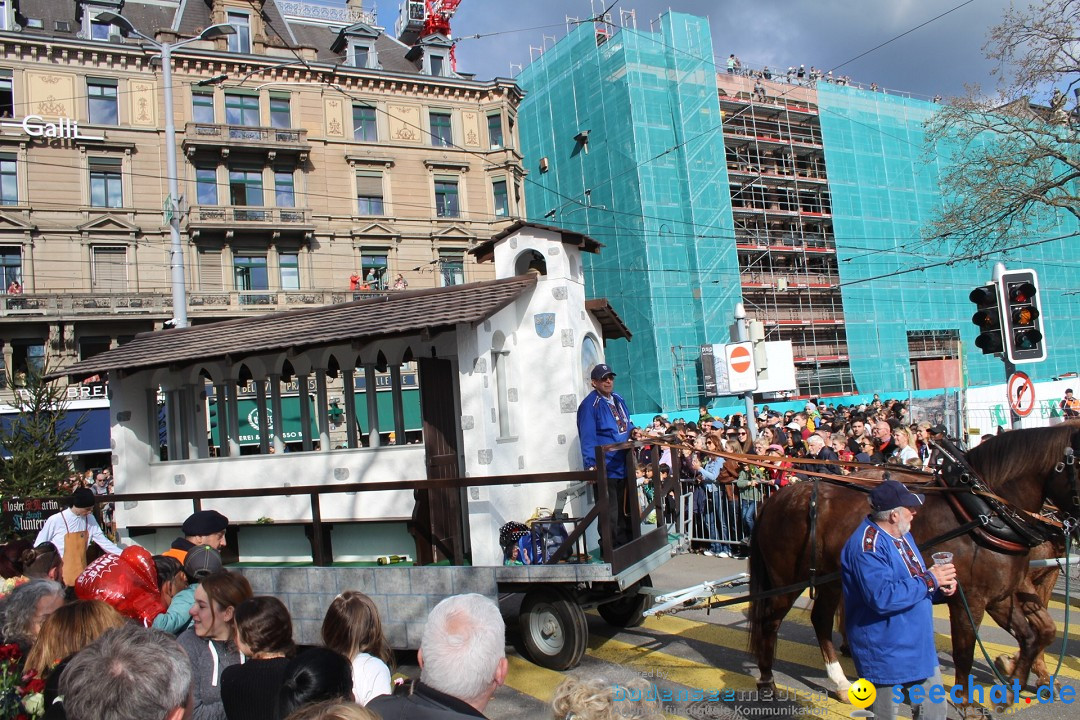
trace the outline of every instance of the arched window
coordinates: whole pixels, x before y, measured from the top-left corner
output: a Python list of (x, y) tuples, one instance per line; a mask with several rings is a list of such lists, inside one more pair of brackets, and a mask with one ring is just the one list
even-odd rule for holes
[(496, 409), (498, 429), (499, 438), (508, 438), (512, 436), (511, 412), (509, 403), (511, 372), (509, 353), (503, 333), (498, 331), (493, 334), (492, 340), (491, 361), (494, 388), (496, 395)]
[(581, 358), (581, 363), (582, 381), (584, 390), (582, 397), (583, 397), (593, 390), (590, 375), (593, 368), (602, 361), (602, 357), (599, 343), (592, 334), (584, 336), (582, 343)]

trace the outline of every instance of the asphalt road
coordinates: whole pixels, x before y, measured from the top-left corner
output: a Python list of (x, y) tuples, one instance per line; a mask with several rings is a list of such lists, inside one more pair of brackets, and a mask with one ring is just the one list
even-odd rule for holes
[[(556, 687), (568, 673), (602, 677), (617, 684), (638, 676), (656, 685), (658, 691), (671, 693), (664, 707), (669, 718), (719, 718), (740, 719), (816, 717), (850, 718), (854, 707), (827, 693), (828, 684), (810, 624), (807, 596), (803, 597), (782, 627), (776, 666), (777, 683), (792, 699), (767, 705), (744, 693), (741, 701), (696, 701), (695, 690), (704, 694), (711, 690), (751, 693), (756, 689), (757, 668), (746, 647), (745, 603), (709, 613), (694, 611), (647, 620), (641, 627), (623, 630), (612, 629), (595, 613), (587, 614), (590, 636), (586, 656), (578, 668), (565, 674), (541, 668), (524, 659), (513, 626), (507, 636), (515, 647), (509, 652), (510, 672), (507, 684), (498, 691), (485, 713), (491, 720), (547, 720), (552, 717), (548, 703)], [(746, 562), (681, 554), (651, 575), (657, 588), (676, 589), (744, 571)], [(1003, 713), (991, 712), (993, 717), (1021, 716), (1028, 720), (1072, 720), (1080, 715), (1080, 696), (1074, 704), (1041, 704), (1034, 698)], [(1080, 644), (1080, 611), (1072, 611), (1070, 635), (1058, 682), (1080, 690), (1080, 662), (1076, 657)], [(945, 682), (953, 682), (947, 609), (936, 607), (935, 628)], [(1015, 652), (1016, 642), (988, 619), (981, 634), (991, 656)], [(986, 661), (976, 654), (975, 682), (989, 687), (995, 682)], [(1051, 609), (1061, 629), (1065, 619), (1064, 604), (1057, 602)], [(1054, 669), (1061, 644), (1061, 635), (1051, 648), (1050, 669)], [(841, 661), (850, 680), (857, 678), (849, 657)], [(416, 672), (414, 665), (400, 668), (406, 675)], [(503, 608), (513, 610), (513, 598), (507, 598)], [(910, 708), (905, 707), (900, 715), (911, 717)], [(948, 717), (960, 717), (952, 708)]]

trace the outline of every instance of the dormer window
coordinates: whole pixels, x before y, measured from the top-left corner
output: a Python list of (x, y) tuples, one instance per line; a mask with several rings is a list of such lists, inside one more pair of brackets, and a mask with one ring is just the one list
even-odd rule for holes
[(251, 52), (251, 26), (250, 15), (245, 12), (227, 12), (227, 24), (231, 25), (235, 30), (234, 34), (228, 36), (228, 52), (246, 54)]
[(442, 53), (428, 51), (425, 58), (428, 65), (428, 74), (434, 76), (443, 77), (447, 75), (448, 61), (446, 57)]
[(119, 36), (119, 28), (114, 24), (99, 20), (95, 17), (89, 20), (89, 31), (87, 34), (91, 40), (108, 41), (114, 36)]
[(350, 44), (350, 51), (348, 61), (353, 67), (374, 69), (378, 68), (377, 54), (374, 45), (370, 42), (365, 41), (363, 42), (354, 42)]

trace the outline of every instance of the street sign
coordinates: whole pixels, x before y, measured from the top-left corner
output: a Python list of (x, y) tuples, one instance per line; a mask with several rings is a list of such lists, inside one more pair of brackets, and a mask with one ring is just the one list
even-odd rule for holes
[(757, 389), (757, 376), (753, 360), (753, 342), (748, 342), (725, 344), (725, 355), (729, 381), (729, 390), (733, 393), (751, 392)]
[(1020, 418), (1029, 416), (1035, 405), (1035, 387), (1029, 376), (1022, 372), (1015, 372), (1009, 377), (1007, 385), (1008, 400), (1011, 408)]

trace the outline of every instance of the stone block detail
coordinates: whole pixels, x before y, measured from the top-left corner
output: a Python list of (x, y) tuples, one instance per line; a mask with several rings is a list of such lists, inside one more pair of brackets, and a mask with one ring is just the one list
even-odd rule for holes
[(518, 461), (518, 469), (520, 470), (524, 470), (525, 468), (525, 461), (523, 456), (519, 456)]
[(478, 463), (481, 465), (487, 465), (492, 463), (493, 457), (493, 451), (490, 449), (482, 449), (478, 451)]
[(555, 300), (566, 300), (568, 295), (567, 287), (563, 286), (559, 286), (552, 289), (552, 295)]
[(461, 417), (461, 424), (463, 430), (470, 430), (474, 428), (474, 417), (471, 415), (466, 415)]
[(413, 588), (422, 588), (426, 594), (444, 597), (451, 595), (453, 590), (453, 584), (451, 574), (441, 567), (413, 567), (408, 570)]
[(517, 388), (509, 388), (507, 391), (507, 398), (508, 402), (518, 402), (518, 398), (519, 396)]
[(574, 333), (573, 329), (563, 329), (561, 332), (561, 342), (563, 347), (574, 347), (575, 343)]
[[(406, 648), (410, 647), (406, 623), (398, 622), (384, 622), (383, 625), (385, 635), (391, 647), (398, 648)], [(419, 647), (419, 634), (416, 641), (412, 647)]]
[(487, 358), (482, 356), (477, 358), (476, 362), (474, 364), (474, 372), (478, 373), (483, 374), (487, 373)]
[(559, 399), (560, 409), (560, 413), (576, 413), (578, 404), (575, 394), (569, 394), (565, 395), (561, 395)]
[(453, 594), (477, 593), (489, 597), (495, 597), (497, 590), (494, 568), (482, 567), (454, 567), (453, 578), (454, 585)]
[(376, 593), (383, 595), (405, 595), (411, 593), (411, 584), (408, 572), (401, 572), (399, 568), (375, 569), (375, 583)]
[(335, 578), (335, 586), (327, 585), (327, 589), (336, 586), (336, 591), (340, 593), (350, 590), (359, 591), (369, 595), (375, 594), (375, 568), (342, 568), (333, 570)]
[(557, 437), (557, 444), (561, 445), (565, 445), (567, 443), (567, 439), (565, 434), (559, 434)]
[(485, 332), (490, 332), (491, 328), (491, 325), (490, 320), (485, 320), (483, 323), (483, 328)]
[(547, 254), (554, 257), (559, 255), (561, 251), (561, 247), (557, 244), (552, 244), (547, 250)]
[(308, 572), (309, 568), (304, 568), (303, 571), (294, 571), (288, 568), (276, 568), (274, 571), (274, 580), (273, 582), (275, 594), (294, 593), (306, 593), (310, 591)]
[(491, 421), (493, 424), (497, 423), (497, 411), (494, 407), (490, 409), (491, 415)]
[(426, 595), (408, 595), (393, 598), (389, 605), (389, 614), (387, 618), (392, 622), (413, 622), (425, 619), (429, 609)]

